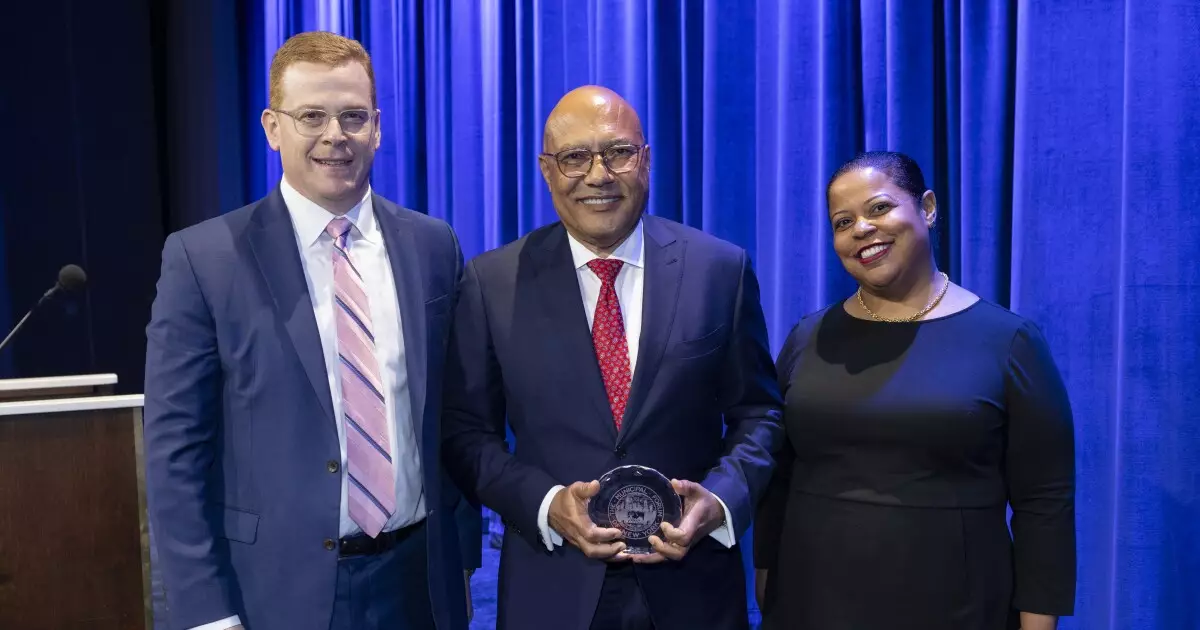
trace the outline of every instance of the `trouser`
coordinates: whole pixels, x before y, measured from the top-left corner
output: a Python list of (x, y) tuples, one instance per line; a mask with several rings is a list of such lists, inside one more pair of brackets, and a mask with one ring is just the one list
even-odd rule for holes
[(339, 558), (335, 600), (330, 630), (435, 630), (429, 591), (427, 564), (427, 539), (425, 526), (423, 522), (414, 526), (411, 532), (388, 550), (367, 555), (349, 555)]
[(591, 630), (653, 630), (654, 626), (643, 592), (637, 580), (634, 566), (628, 562), (608, 564), (598, 605), (591, 626)]

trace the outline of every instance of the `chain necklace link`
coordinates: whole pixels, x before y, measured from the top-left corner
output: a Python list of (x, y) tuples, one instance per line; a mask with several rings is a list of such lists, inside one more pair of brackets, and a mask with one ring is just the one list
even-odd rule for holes
[(945, 272), (939, 272), (944, 280), (943, 285), (937, 295), (933, 297), (927, 305), (913, 316), (905, 318), (891, 318), (880, 316), (867, 307), (862, 297), (862, 290), (860, 287), (856, 294), (857, 300), (860, 306), (873, 320), (878, 321), (892, 323), (904, 323), (916, 321), (922, 318), (937, 306), (945, 295), (950, 284), (948, 276)]

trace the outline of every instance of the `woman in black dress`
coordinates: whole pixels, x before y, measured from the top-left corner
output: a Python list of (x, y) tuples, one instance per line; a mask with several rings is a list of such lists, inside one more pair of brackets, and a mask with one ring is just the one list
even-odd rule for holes
[[(772, 484), (758, 512), (754, 531), (757, 578), (765, 629), (810, 630), (1044, 630), (1055, 628), (1058, 616), (1073, 614), (1075, 583), (1074, 472), (1073, 422), (1067, 394), (1043, 337), (1034, 324), (951, 283), (934, 262), (929, 233), (937, 218), (936, 200), (914, 161), (899, 153), (877, 152), (861, 155), (839, 169), (826, 189), (835, 250), (860, 289), (845, 301), (803, 318), (790, 333), (778, 361), (788, 437)], [(1006, 525), (1006, 507), (1012, 508), (1011, 535)]]

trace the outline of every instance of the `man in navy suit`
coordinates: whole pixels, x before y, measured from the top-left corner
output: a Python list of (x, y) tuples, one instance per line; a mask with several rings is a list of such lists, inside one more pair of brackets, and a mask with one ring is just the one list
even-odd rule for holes
[[(744, 250), (693, 229), (645, 213), (649, 183), (649, 153), (636, 112), (617, 93), (590, 85), (570, 92), (558, 103), (546, 123), (541, 169), (561, 221), (472, 260), (464, 273), (447, 360), (443, 438), (446, 467), (470, 498), (498, 512), (507, 522), (500, 569), (498, 624), (502, 629), (552, 628), (556, 630), (729, 629), (748, 626), (743, 563), (736, 545), (774, 468), (773, 454), (782, 442), (781, 407), (755, 276)], [(599, 528), (587, 517), (586, 505), (604, 471), (626, 464), (650, 466), (668, 476), (685, 503), (680, 526), (663, 525), (663, 538), (651, 537), (654, 554), (626, 555), (619, 530)], [(516, 439), (512, 454), (505, 447), (506, 419)]]
[(371, 192), (368, 177), (381, 134), (370, 58), (359, 43), (330, 33), (304, 33), (288, 40), (276, 53), (270, 71), (270, 104), (261, 119), (270, 146), (281, 154), (284, 175), (279, 187), (258, 202), (171, 235), (164, 246), (161, 276), (148, 330), (144, 424), (148, 497), (172, 628), (283, 630), (467, 628), (469, 594), (463, 569), (478, 566), (481, 531), (478, 513), (460, 512), (467, 527), (455, 521), (464, 503), (440, 467), (440, 422), (444, 354), (463, 261), (455, 235), (446, 223), (402, 208)]

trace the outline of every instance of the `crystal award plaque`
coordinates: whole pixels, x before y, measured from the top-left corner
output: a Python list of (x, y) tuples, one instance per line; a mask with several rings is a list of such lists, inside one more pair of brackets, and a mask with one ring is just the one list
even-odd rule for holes
[(662, 536), (660, 527), (663, 520), (678, 527), (682, 516), (682, 502), (667, 478), (653, 468), (632, 465), (615, 468), (599, 478), (599, 492), (589, 500), (588, 509), (590, 518), (598, 527), (620, 529), (623, 533), (627, 554), (648, 554), (654, 551), (647, 539), (652, 535)]

